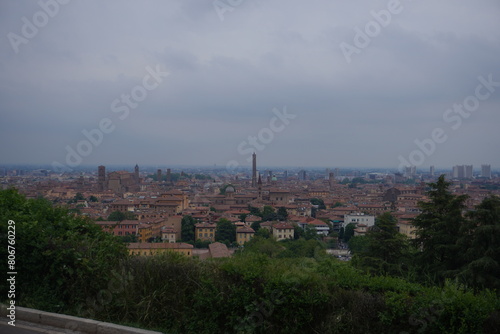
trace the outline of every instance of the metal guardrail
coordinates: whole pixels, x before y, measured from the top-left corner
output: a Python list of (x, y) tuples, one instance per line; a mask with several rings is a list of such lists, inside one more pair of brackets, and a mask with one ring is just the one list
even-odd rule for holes
[[(67, 330), (68, 333), (97, 334), (163, 334), (160, 332), (153, 331), (130, 327), (104, 322), (88, 319), (60, 314), (47, 312), (29, 308), (19, 307), (15, 306), (15, 320), (23, 321), (41, 325), (50, 326)], [(7, 309), (8, 305), (4, 304), (0, 304), (0, 315), (4, 318), (9, 319), (10, 310)]]

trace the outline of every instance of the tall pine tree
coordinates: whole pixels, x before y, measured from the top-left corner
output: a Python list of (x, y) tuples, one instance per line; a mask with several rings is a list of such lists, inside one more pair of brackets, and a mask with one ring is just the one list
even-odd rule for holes
[(500, 291), (500, 198), (492, 196), (485, 199), (472, 211), (468, 215), (470, 221), (459, 242), (460, 246), (464, 248), (466, 264), (461, 268), (457, 272), (459, 279), (468, 286), (478, 289), (490, 288)]
[(364, 269), (374, 274), (383, 275), (395, 275), (400, 273), (400, 267), (405, 264), (407, 253), (408, 255), (409, 244), (406, 237), (398, 232), (396, 219), (388, 211), (378, 217), (375, 224), (365, 236), (360, 238), (366, 238), (366, 249), (355, 255), (354, 262)]
[(468, 197), (467, 195), (454, 195), (448, 190), (450, 183), (446, 181), (444, 175), (441, 175), (436, 183), (428, 184), (432, 189), (428, 192), (429, 202), (420, 202), (419, 206), (422, 212), (412, 221), (416, 228), (416, 237), (415, 242), (417, 247), (421, 250), (417, 255), (417, 264), (419, 271), (423, 274), (428, 276), (432, 281), (439, 282), (448, 277), (453, 277), (457, 270), (463, 266), (465, 260), (463, 256), (464, 250), (460, 246), (459, 239), (461, 238), (466, 222), (463, 212), (465, 209), (465, 202)]

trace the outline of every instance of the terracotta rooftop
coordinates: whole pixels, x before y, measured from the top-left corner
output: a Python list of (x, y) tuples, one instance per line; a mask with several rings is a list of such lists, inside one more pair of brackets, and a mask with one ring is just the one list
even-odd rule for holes
[(131, 243), (128, 245), (128, 249), (190, 249), (194, 248), (194, 246), (189, 244), (183, 243)]
[(203, 223), (199, 223), (195, 224), (195, 227), (198, 228), (216, 228), (216, 225), (212, 223), (202, 222)]
[(213, 243), (209, 244), (209, 250), (212, 257), (215, 258), (230, 257), (230, 253), (226, 245), (222, 243), (218, 242)]
[(252, 228), (244, 226), (245, 227), (238, 227), (236, 231), (238, 233), (255, 233), (255, 232)]

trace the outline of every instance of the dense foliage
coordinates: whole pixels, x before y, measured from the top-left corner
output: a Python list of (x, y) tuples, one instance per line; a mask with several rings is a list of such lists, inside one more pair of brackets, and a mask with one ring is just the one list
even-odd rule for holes
[[(16, 280), (16, 303), (52, 311), (71, 311), (75, 305), (86, 302), (89, 296), (96, 296), (99, 290), (105, 287), (122, 260), (126, 259), (126, 247), (119, 239), (105, 232), (89, 219), (69, 214), (66, 209), (52, 206), (50, 202), (43, 199), (27, 200), (14, 189), (0, 191), (0, 237), (4, 246), (7, 239), (7, 223), (10, 219), (15, 222), (15, 249), (16, 259), (15, 268), (18, 273)], [(7, 269), (7, 247), (1, 247), (0, 252), (1, 268)], [(5, 279), (0, 286), (1, 296), (7, 296)]]
[(429, 201), (419, 203), (422, 212), (412, 223), (417, 227), (415, 244), (421, 251), (415, 253), (416, 267), (421, 274), (419, 279), (441, 284), (448, 278), (455, 279), (464, 286), (479, 289), (487, 288), (500, 289), (500, 199), (496, 197), (485, 198), (473, 211), (465, 212), (465, 202), (468, 196), (462, 195), (458, 196), (451, 193), (448, 188), (450, 184), (441, 176), (436, 183), (430, 183)]
[(194, 243), (195, 239), (195, 225), (197, 222), (195, 218), (194, 218), (190, 215), (184, 215), (181, 221), (181, 239), (183, 242)]

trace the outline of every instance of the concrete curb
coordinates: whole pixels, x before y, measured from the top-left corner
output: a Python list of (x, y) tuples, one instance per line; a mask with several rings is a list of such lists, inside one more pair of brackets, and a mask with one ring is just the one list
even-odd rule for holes
[[(160, 332), (146, 330), (99, 321), (60, 314), (47, 312), (34, 309), (19, 307), (16, 306), (15, 311), (16, 320), (20, 320), (36, 324), (54, 327), (64, 329), (69, 333), (96, 334), (116, 334), (120, 333), (127, 334), (163, 334)], [(9, 313), (6, 304), (0, 304), (0, 314), (4, 319)]]

